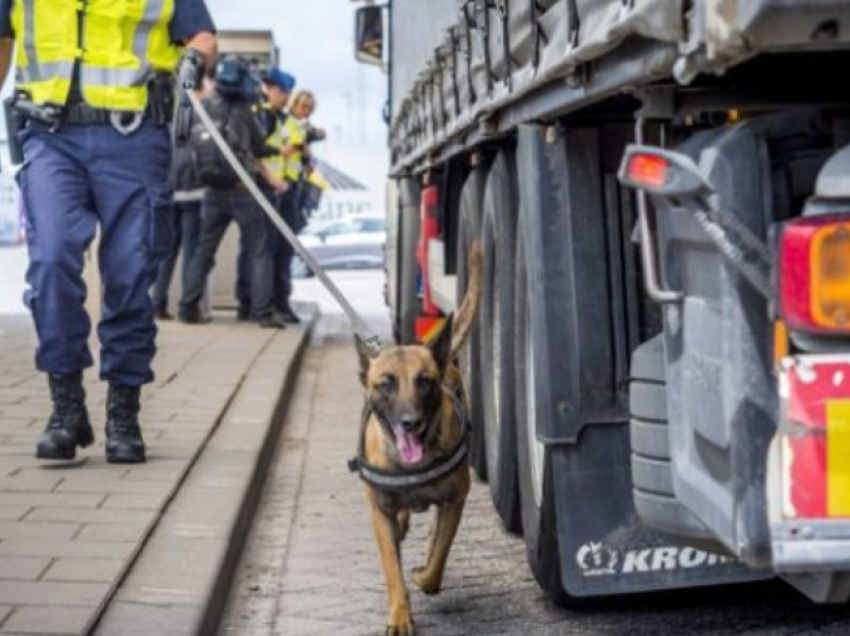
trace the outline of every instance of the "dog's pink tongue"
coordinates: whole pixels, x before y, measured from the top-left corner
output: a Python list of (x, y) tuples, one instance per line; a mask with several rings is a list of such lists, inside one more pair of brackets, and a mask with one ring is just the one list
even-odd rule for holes
[(405, 431), (400, 427), (394, 427), (399, 454), (403, 462), (407, 464), (412, 464), (421, 461), (424, 454), (424, 448), (420, 440), (414, 435)]

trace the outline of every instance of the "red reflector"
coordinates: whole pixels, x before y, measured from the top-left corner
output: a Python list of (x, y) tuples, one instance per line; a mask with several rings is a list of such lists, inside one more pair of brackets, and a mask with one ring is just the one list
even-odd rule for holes
[(850, 356), (832, 355), (786, 357), (781, 366), (779, 383), (782, 411), (779, 432), (783, 499), (782, 510), (784, 519), (850, 518), (850, 466), (846, 460), (850, 449)]
[(664, 158), (657, 155), (647, 154), (635, 154), (630, 158), (627, 173), (629, 178), (638, 184), (643, 187), (660, 188), (665, 184), (667, 177), (667, 173), (670, 166), (669, 162)]

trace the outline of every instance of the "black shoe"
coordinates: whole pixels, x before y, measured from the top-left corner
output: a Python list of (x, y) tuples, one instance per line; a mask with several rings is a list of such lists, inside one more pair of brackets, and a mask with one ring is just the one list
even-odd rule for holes
[(250, 312), (250, 306), (246, 305), (240, 304), (237, 310), (236, 319), (240, 322), (246, 322), (251, 319)]
[(155, 319), (162, 321), (173, 321), (174, 317), (168, 310), (167, 308), (158, 308), (155, 312)]
[(179, 313), (179, 319), (182, 323), (189, 324), (206, 324), (212, 321), (211, 319), (203, 315), (198, 306), (193, 306), (195, 307), (183, 308), (182, 307)]
[(107, 402), (106, 445), (106, 458), (109, 463), (141, 463), (146, 459), (144, 442), (142, 438), (138, 417), (140, 406), (140, 388), (114, 385), (110, 385)]
[(48, 379), (53, 406), (53, 411), (44, 432), (37, 443), (36, 457), (40, 459), (63, 460), (75, 459), (77, 447), (87, 447), (93, 443), (94, 438), (85, 403), (85, 393), (82, 383), (82, 372), (65, 375), (50, 375)]
[(266, 329), (286, 329), (287, 323), (283, 316), (279, 312), (275, 312), (269, 316), (260, 319), (259, 322), (260, 327)]
[(287, 307), (277, 311), (280, 316), (287, 324), (296, 325), (302, 323), (300, 318), (291, 308)]

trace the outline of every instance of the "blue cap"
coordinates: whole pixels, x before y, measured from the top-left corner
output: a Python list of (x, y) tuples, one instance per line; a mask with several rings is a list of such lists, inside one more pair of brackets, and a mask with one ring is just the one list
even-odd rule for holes
[(290, 74), (281, 70), (278, 68), (272, 68), (268, 71), (267, 78), (268, 83), (276, 86), (286, 92), (290, 92), (295, 88), (296, 82), (296, 78)]

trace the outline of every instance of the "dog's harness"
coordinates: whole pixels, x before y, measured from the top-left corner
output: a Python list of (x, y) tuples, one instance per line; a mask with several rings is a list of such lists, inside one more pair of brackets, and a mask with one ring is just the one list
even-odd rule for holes
[(418, 489), (439, 480), (454, 471), (467, 457), (469, 450), (470, 421), (461, 396), (450, 387), (443, 385), (443, 389), (451, 398), (458, 418), (463, 428), (460, 440), (452, 451), (421, 467), (398, 469), (384, 469), (370, 465), (365, 459), (365, 441), (367, 425), (373, 410), (367, 401), (364, 407), (361, 422), (357, 456), (348, 461), (349, 472), (358, 472), (362, 480), (377, 490), (392, 492), (401, 492)]

